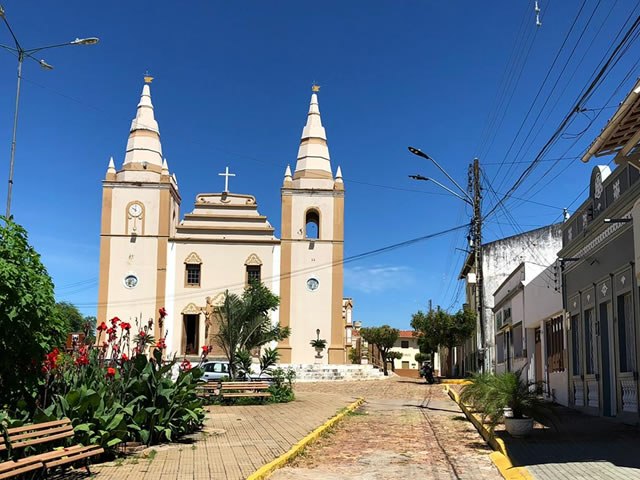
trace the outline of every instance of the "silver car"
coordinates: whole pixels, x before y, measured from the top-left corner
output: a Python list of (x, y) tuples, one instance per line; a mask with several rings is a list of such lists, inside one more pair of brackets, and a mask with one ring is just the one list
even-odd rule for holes
[(218, 381), (225, 377), (229, 377), (229, 361), (209, 361), (200, 366), (204, 371), (203, 375), (201, 378), (201, 380), (209, 382)]

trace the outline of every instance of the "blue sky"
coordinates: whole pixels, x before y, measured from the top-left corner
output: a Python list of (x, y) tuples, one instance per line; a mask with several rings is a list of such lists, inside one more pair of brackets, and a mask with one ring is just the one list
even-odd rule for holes
[[(463, 203), (428, 183), (411, 181), (406, 175), (418, 173), (448, 182), (431, 164), (408, 153), (407, 145), (419, 146), (438, 160), (465, 187), (468, 165), (478, 155), (487, 179), (498, 193), (505, 193), (550, 136), (584, 87), (636, 6), (627, 1), (541, 1), (543, 26), (536, 28), (533, 0), (498, 0), (482, 2), (389, 1), (259, 2), (194, 1), (190, 2), (103, 2), (100, 6), (86, 1), (45, 2), (4, 0), (5, 12), (24, 48), (98, 35), (100, 45), (52, 50), (42, 55), (56, 69), (44, 72), (33, 62), (24, 65), (12, 214), (25, 226), (55, 282), (58, 299), (74, 302), (87, 314), (96, 313), (101, 183), (111, 154), (120, 166), (146, 69), (155, 76), (151, 92), (170, 169), (177, 173), (182, 199), (182, 214), (191, 210), (196, 193), (222, 190), (222, 181), (217, 175), (227, 164), (237, 176), (231, 180), (231, 191), (256, 195), (260, 209), (280, 231), (280, 188), (286, 164), (294, 164), (313, 81), (321, 85), (320, 106), (334, 166), (342, 166), (346, 189), (346, 257), (468, 223), (470, 213)], [(464, 254), (466, 232), (460, 231), (345, 265), (345, 295), (355, 298), (355, 318), (369, 325), (386, 323), (408, 329), (411, 314), (432, 300), (444, 307), (457, 307), (462, 299), (457, 277)], [(563, 207), (579, 206), (593, 166), (569, 158), (582, 154), (636, 78), (639, 46), (634, 44), (568, 128), (515, 197), (504, 203), (518, 224), (513, 225), (501, 209), (486, 221), (485, 241), (559, 221)], [(0, 199), (5, 199), (14, 96), (16, 59), (0, 50)], [(5, 27), (1, 27), (0, 44), (12, 41)], [(496, 201), (486, 189), (485, 211)], [(544, 80), (566, 36), (565, 45), (548, 77)]]

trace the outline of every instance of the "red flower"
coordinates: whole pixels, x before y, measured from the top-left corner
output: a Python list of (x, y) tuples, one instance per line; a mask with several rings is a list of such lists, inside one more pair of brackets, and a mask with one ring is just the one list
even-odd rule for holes
[(85, 366), (89, 364), (89, 359), (87, 354), (86, 353), (78, 356), (75, 360), (75, 365), (80, 366)]
[(159, 313), (162, 318), (166, 317), (167, 315), (166, 309), (163, 307), (159, 309)]
[(119, 345), (115, 344), (112, 347), (113, 351), (115, 352), (119, 351), (120, 348)]
[(141, 330), (139, 333), (139, 336), (143, 338), (144, 338), (146, 334), (145, 332)]
[(191, 370), (191, 362), (190, 362), (185, 358), (181, 364), (180, 365), (180, 370), (185, 372)]
[(124, 362), (128, 361), (129, 359), (128, 357), (124, 352), (121, 356), (121, 360)]
[(45, 359), (42, 368), (42, 373), (46, 373), (57, 368), (57, 363), (60, 356), (60, 352), (59, 352), (58, 348), (54, 348), (54, 350), (48, 354), (45, 355)]
[(160, 349), (165, 349), (166, 347), (165, 339), (164, 338), (160, 338), (157, 342), (155, 346)]
[(116, 372), (116, 371), (113, 367), (109, 367), (108, 369), (107, 367), (107, 372), (106, 374), (107, 378), (112, 378), (115, 376)]
[(114, 316), (111, 320), (112, 325), (115, 326), (120, 322), (120, 319), (116, 316), (115, 318)]
[(209, 347), (205, 345), (205, 346), (202, 347), (202, 354), (205, 355), (209, 353)]
[(120, 325), (123, 330), (130, 330), (131, 326), (131, 324), (127, 322), (121, 322)]
[(102, 322), (97, 328), (98, 331), (103, 331), (107, 329), (108, 328), (106, 323), (104, 322)]
[(109, 327), (107, 330), (107, 334), (110, 335), (114, 334), (115, 332), (115, 328), (113, 327)]

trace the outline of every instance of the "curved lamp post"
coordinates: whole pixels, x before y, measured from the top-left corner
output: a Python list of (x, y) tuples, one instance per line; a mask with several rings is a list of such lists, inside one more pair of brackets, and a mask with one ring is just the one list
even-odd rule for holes
[(0, 17), (6, 26), (10, 33), (14, 43), (13, 47), (8, 45), (0, 44), (0, 48), (8, 51), (17, 56), (18, 61), (17, 76), (17, 83), (12, 137), (7, 197), (6, 212), (6, 217), (9, 218), (11, 213), (11, 205), (15, 158), (16, 139), (19, 105), (20, 91), (22, 75), (22, 65), (25, 58), (33, 60), (46, 70), (52, 70), (53, 66), (48, 63), (43, 59), (38, 59), (33, 55), (43, 50), (68, 46), (87, 45), (93, 45), (99, 42), (98, 37), (80, 38), (64, 43), (49, 45), (28, 49), (24, 49), (19, 42), (10, 25), (6, 17), (4, 8), (0, 4)]

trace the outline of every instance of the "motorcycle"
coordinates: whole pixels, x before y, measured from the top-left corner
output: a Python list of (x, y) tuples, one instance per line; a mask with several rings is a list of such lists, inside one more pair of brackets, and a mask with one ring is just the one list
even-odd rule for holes
[(429, 366), (423, 366), (420, 371), (420, 375), (425, 378), (425, 381), (429, 384), (433, 384), (435, 383), (435, 379), (433, 375), (433, 371), (431, 367)]

